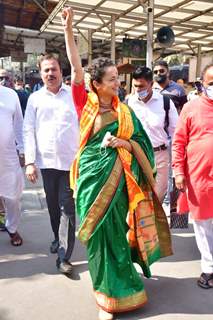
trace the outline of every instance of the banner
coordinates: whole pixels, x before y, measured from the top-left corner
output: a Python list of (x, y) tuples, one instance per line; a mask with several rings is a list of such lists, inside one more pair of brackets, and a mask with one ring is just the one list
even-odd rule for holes
[(24, 38), (24, 52), (27, 53), (34, 53), (41, 54), (46, 52), (46, 44), (45, 39), (31, 38)]

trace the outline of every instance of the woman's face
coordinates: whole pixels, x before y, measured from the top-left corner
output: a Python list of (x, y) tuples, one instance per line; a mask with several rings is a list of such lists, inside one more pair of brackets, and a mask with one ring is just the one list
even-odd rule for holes
[(100, 83), (96, 81), (93, 81), (93, 83), (96, 89), (99, 96), (111, 97), (119, 95), (118, 94), (118, 92), (120, 84), (120, 80), (119, 80), (117, 68), (114, 66), (108, 66), (110, 67), (106, 67), (105, 73), (102, 79), (102, 82)]

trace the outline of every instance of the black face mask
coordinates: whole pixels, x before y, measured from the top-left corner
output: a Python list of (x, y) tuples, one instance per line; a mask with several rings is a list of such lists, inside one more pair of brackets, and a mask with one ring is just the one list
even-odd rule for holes
[(154, 76), (154, 81), (155, 81), (160, 84), (164, 83), (166, 80), (167, 79), (167, 75), (165, 74), (161, 75), (158, 75)]

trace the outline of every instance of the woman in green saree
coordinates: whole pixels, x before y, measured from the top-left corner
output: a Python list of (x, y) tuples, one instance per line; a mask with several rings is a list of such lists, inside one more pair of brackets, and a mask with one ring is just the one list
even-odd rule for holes
[(97, 303), (100, 307), (99, 320), (113, 319), (114, 313), (132, 310), (142, 306), (148, 301), (141, 277), (136, 271), (133, 262), (137, 262), (142, 268), (145, 277), (151, 277), (150, 265), (161, 257), (171, 255), (171, 240), (167, 220), (154, 191), (154, 178), (155, 168), (153, 150), (149, 139), (133, 112), (124, 104), (120, 103), (118, 96), (119, 81), (117, 69), (110, 59), (100, 59), (91, 67), (91, 93), (86, 93), (83, 77), (83, 72), (78, 52), (75, 44), (72, 27), (73, 13), (71, 8), (65, 8), (62, 13), (62, 23), (64, 27), (67, 53), (72, 67), (72, 87), (73, 97), (80, 120), (80, 129), (81, 137), (80, 148), (71, 170), (71, 184), (75, 191), (76, 203), (76, 211), (80, 218), (80, 227), (78, 231), (78, 237), (86, 246), (90, 273)]

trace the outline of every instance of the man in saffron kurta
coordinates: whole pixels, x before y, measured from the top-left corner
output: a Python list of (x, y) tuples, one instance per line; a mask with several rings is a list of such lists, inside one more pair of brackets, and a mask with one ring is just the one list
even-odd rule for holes
[(187, 103), (182, 110), (178, 123), (174, 137), (172, 150), (173, 166), (175, 174), (176, 186), (184, 191), (186, 184), (188, 191), (188, 199), (190, 212), (194, 222), (194, 228), (197, 244), (201, 254), (201, 263), (202, 273), (197, 284), (203, 288), (213, 288), (213, 64), (206, 67), (203, 72), (203, 92), (202, 96)]

